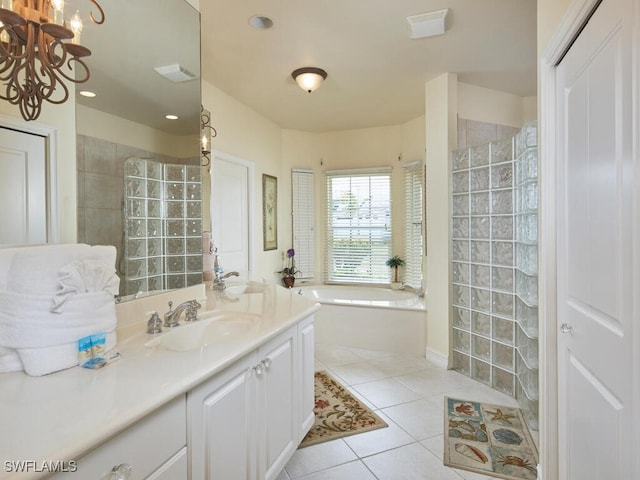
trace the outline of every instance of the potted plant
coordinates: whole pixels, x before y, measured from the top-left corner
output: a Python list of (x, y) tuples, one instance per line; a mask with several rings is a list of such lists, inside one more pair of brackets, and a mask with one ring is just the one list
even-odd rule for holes
[(293, 248), (291, 248), (286, 251), (287, 263), (288, 265), (279, 272), (282, 276), (283, 285), (287, 288), (293, 288), (295, 281), (295, 275), (300, 272), (295, 266), (295, 252)]
[(405, 261), (397, 255), (396, 255), (386, 260), (386, 265), (394, 270), (393, 279), (391, 283), (391, 288), (398, 288), (401, 284), (399, 280), (399, 273), (398, 271), (399, 267), (403, 267), (405, 265)]

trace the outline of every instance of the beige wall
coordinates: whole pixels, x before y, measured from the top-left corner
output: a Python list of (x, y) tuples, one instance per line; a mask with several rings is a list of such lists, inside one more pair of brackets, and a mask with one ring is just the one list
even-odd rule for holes
[[(217, 131), (217, 136), (212, 139), (212, 149), (255, 163), (255, 176), (254, 180), (256, 188), (253, 207), (255, 223), (253, 243), (255, 247), (255, 273), (266, 278), (272, 278), (275, 271), (282, 269), (281, 251), (289, 248), (290, 236), (286, 236), (290, 223), (288, 214), (290, 209), (286, 201), (286, 186), (290, 174), (282, 169), (282, 131), (279, 126), (223, 92), (211, 84), (203, 81), (202, 86), (202, 101), (205, 109), (211, 111), (211, 122)], [(264, 251), (262, 233), (262, 174), (267, 174), (278, 178), (278, 250)]]
[(449, 170), (448, 165), (450, 152), (457, 146), (457, 113), (458, 109), (457, 74), (444, 74), (426, 83), (425, 87), (426, 137), (426, 154), (427, 252), (426, 279), (428, 312), (427, 333), (427, 355), (436, 360), (446, 360), (449, 355), (450, 273), (449, 208)]

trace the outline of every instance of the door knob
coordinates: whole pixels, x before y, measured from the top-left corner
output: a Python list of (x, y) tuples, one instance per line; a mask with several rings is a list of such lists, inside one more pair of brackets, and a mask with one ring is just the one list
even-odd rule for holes
[(572, 335), (573, 335), (574, 331), (572, 326), (568, 325), (567, 323), (563, 323), (560, 327), (560, 331), (563, 333), (568, 333)]

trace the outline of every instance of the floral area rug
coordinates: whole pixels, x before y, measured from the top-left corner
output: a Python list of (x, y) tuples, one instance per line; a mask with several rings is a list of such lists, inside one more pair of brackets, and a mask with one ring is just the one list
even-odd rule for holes
[(461, 400), (445, 397), (444, 460), (445, 465), (508, 480), (535, 480), (537, 475), (538, 452), (519, 408), (508, 407)]
[(299, 446), (301, 448), (331, 440), (388, 426), (385, 422), (353, 396), (347, 389), (325, 371), (315, 372), (315, 406), (314, 410), (315, 418), (314, 424)]

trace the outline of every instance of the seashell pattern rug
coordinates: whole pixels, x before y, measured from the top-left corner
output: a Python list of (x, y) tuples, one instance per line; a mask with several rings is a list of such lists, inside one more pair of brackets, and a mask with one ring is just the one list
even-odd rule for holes
[(538, 452), (521, 412), (518, 408), (488, 404), (445, 397), (444, 465), (509, 480), (536, 480), (537, 474)]
[(315, 405), (314, 409), (315, 419), (314, 424), (299, 446), (301, 448), (331, 440), (389, 426), (372, 411), (358, 400), (342, 385), (325, 371), (317, 371), (315, 375)]

